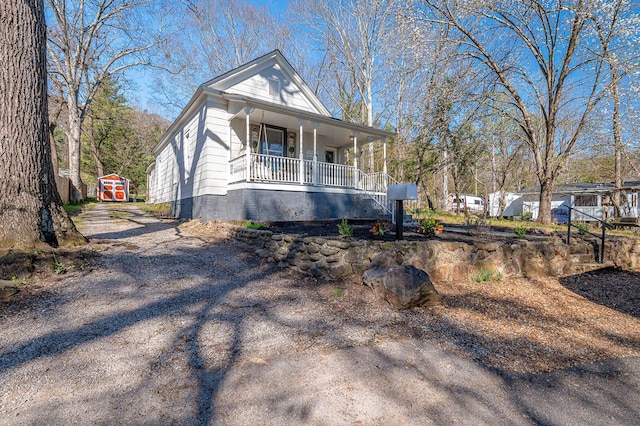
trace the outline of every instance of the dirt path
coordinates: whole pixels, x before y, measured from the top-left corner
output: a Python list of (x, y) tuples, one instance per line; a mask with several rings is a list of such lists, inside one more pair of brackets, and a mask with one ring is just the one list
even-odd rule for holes
[(316, 283), (302, 276), (258, 263), (233, 242), (220, 238), (189, 236), (172, 224), (143, 215), (135, 205), (100, 205), (79, 219), (79, 228), (102, 254), (95, 265), (73, 270), (44, 286), (30, 299), (0, 306), (0, 425), (49, 424), (227, 424), (231, 425), (354, 424), (379, 425), (410, 424), (607, 425), (636, 424), (640, 415), (640, 358), (627, 358), (548, 373), (529, 375), (508, 374), (454, 355), (419, 337), (414, 338), (399, 326), (404, 315), (382, 307), (372, 311), (380, 317), (365, 321), (359, 312), (344, 313), (344, 304), (334, 303), (336, 297), (346, 298), (363, 313), (375, 302), (368, 293), (350, 289), (343, 296), (333, 292), (336, 283)]

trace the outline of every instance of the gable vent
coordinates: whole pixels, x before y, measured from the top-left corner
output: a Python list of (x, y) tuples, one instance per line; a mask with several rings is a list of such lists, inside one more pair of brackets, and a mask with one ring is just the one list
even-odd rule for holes
[(269, 95), (275, 97), (279, 96), (280, 90), (280, 81), (276, 78), (269, 78), (268, 81), (268, 85)]

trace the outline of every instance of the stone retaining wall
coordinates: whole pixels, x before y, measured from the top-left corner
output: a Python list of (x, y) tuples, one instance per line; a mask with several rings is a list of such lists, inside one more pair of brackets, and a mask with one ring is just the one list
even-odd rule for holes
[[(372, 259), (385, 252), (394, 256), (398, 264), (410, 264), (427, 271), (434, 282), (468, 279), (481, 271), (492, 271), (506, 276), (522, 274), (529, 277), (542, 276), (556, 277), (583, 272), (594, 268), (597, 245), (592, 241), (573, 236), (571, 245), (567, 246), (559, 236), (530, 240), (452, 242), (435, 239), (426, 239), (422, 241), (410, 241), (388, 242), (364, 240), (347, 241), (336, 238), (313, 237), (285, 234), (274, 234), (268, 230), (257, 230), (230, 226), (228, 235), (245, 243), (259, 256), (282, 267), (289, 267), (316, 277), (336, 278), (352, 274), (361, 274), (368, 269)], [(640, 268), (640, 241), (632, 238), (617, 237), (608, 240), (605, 249), (605, 263), (625, 269)]]

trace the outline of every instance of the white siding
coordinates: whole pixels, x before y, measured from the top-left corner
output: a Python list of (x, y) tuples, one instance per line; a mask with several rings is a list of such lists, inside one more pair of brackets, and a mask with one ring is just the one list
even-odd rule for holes
[(153, 193), (154, 201), (162, 203), (204, 195), (221, 195), (226, 193), (229, 154), (228, 150), (229, 140), (228, 116), (225, 103), (210, 99), (197, 110), (184, 126), (178, 129), (170, 142), (157, 156), (156, 167), (154, 172)]
[[(320, 113), (313, 106), (303, 93), (300, 87), (283, 73), (278, 64), (274, 62), (269, 62), (267, 67), (258, 70), (252, 75), (239, 82), (225, 89), (226, 92), (247, 96), (265, 101), (284, 105), (306, 111), (316, 113)], [(279, 90), (275, 93), (271, 93), (269, 86), (270, 82), (277, 84)]]
[(237, 118), (232, 121), (231, 143), (232, 151), (232, 158), (236, 158), (245, 153), (244, 147), (246, 127), (245, 120), (242, 118)]
[(154, 167), (151, 171), (148, 176), (148, 198), (146, 202), (155, 203), (157, 199), (158, 188), (157, 181), (157, 169)]
[(211, 98), (207, 100), (206, 131), (198, 137), (202, 137), (205, 145), (204, 156), (201, 161), (206, 167), (206, 176), (204, 173), (201, 180), (201, 186), (197, 188), (196, 195), (223, 195), (227, 193), (229, 153), (230, 146), (229, 115), (226, 104), (218, 99)]
[(151, 201), (162, 203), (174, 201), (176, 199), (175, 188), (177, 189), (177, 180), (174, 185), (174, 177), (177, 176), (177, 164), (174, 152), (174, 144), (170, 143), (165, 148), (157, 157), (154, 180), (154, 195), (155, 199)]

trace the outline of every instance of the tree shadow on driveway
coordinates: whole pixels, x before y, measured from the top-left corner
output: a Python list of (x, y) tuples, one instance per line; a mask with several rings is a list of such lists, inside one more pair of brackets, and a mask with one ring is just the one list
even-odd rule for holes
[[(122, 229), (132, 223), (120, 218), (111, 231), (94, 235), (115, 235), (143, 248), (115, 247), (104, 252), (98, 267), (62, 278), (31, 306), (9, 307), (0, 314), (0, 417), (9, 424), (42, 423), (256, 424), (497, 424), (567, 424), (572, 419), (590, 418), (600, 424), (631, 424), (640, 414), (636, 405), (639, 386), (634, 360), (610, 360), (606, 367), (586, 366), (547, 373), (519, 375), (491, 366), (488, 348), (504, 336), (471, 328), (446, 316), (480, 297), (480, 292), (446, 296), (438, 315), (429, 311), (396, 312), (379, 304), (364, 287), (336, 282), (325, 283), (265, 264), (233, 242), (185, 236), (170, 227), (133, 235)], [(523, 324), (546, 313), (543, 309), (533, 309), (524, 302), (494, 298), (466, 313)], [(472, 355), (465, 359), (438, 348), (435, 340)], [(504, 340), (505, 345), (532, 345), (533, 340), (522, 336)], [(444, 329), (453, 330), (451, 340), (433, 338)], [(330, 293), (337, 285), (347, 290), (339, 299)], [(147, 218), (134, 216), (130, 219), (146, 223)], [(562, 350), (554, 341), (548, 348)]]

